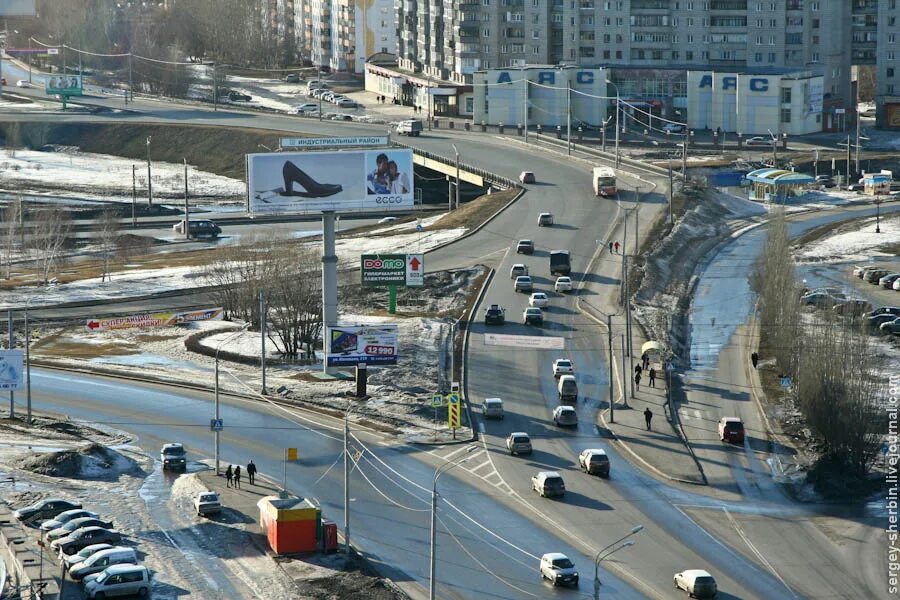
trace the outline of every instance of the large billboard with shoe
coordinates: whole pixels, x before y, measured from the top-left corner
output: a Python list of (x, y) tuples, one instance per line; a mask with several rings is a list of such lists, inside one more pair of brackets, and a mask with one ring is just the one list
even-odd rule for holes
[(382, 149), (378, 150), (335, 152), (286, 152), (251, 154), (247, 155), (247, 173), (251, 213), (292, 213), (315, 214), (328, 211), (339, 213), (364, 212), (382, 212), (411, 209), (414, 203), (412, 151), (407, 149)]

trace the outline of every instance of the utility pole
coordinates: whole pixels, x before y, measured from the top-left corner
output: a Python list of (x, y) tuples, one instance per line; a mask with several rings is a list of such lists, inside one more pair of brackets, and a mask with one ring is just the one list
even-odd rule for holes
[(674, 223), (673, 210), (673, 172), (671, 164), (671, 161), (669, 161), (668, 166), (668, 177), (669, 187), (668, 191), (669, 211), (669, 222), (671, 226)]
[(261, 369), (262, 379), (261, 394), (267, 394), (266, 379), (266, 347), (267, 325), (267, 309), (266, 304), (265, 293), (262, 289), (260, 292), (260, 327), (261, 349)]
[(454, 143), (450, 145), (454, 148), (455, 156), (455, 165), (456, 169), (455, 184), (455, 205), (456, 209), (459, 209), (460, 203), (460, 155), (458, 150)]
[(859, 82), (857, 81), (855, 102), (856, 126), (855, 168), (856, 173), (860, 173), (860, 157), (859, 153), (860, 149), (860, 121), (861, 123), (859, 104)]
[(523, 86), (523, 112), (524, 134), (524, 140), (526, 144), (528, 141), (528, 80), (526, 71), (522, 68)]
[(186, 158), (183, 158), (184, 166), (184, 200), (185, 222), (184, 229), (185, 227), (185, 239), (190, 240), (189, 222), (190, 224), (189, 215), (189, 206), (188, 183), (188, 167), (186, 162)]
[(344, 530), (346, 554), (349, 558), (351, 552), (350, 533), (349, 498), (349, 450), (348, 446), (349, 430), (349, 416), (350, 410), (349, 407), (345, 414), (344, 425), (344, 434), (343, 438), (344, 454), (343, 474), (344, 482)]
[(131, 101), (134, 102), (133, 87), (133, 82), (132, 59), (132, 55), (133, 54), (129, 53), (128, 58), (128, 66), (129, 88), (129, 93), (131, 97)]
[(613, 381), (614, 377), (613, 360), (614, 356), (613, 351), (611, 324), (612, 315), (607, 315), (608, 344), (609, 362), (608, 368), (609, 374), (609, 396), (610, 418), (610, 422), (614, 422), (614, 386)]
[(571, 88), (569, 80), (567, 78), (567, 155), (571, 155), (572, 148), (571, 143)]
[[(15, 346), (14, 335), (14, 326), (12, 310), (8, 310), (8, 328), (9, 342), (8, 349), (12, 350)], [(9, 418), (11, 419), (15, 418), (14, 397), (14, 392), (10, 389), (9, 395), (10, 403)]]
[(818, 168), (819, 156), (819, 152), (818, 148), (815, 149), (814, 162), (814, 177), (817, 181), (818, 177)]
[(26, 396), (27, 416), (26, 423), (31, 424), (32, 420), (31, 387), (30, 354), (30, 335), (27, 307), (24, 313), (25, 347), (25, 359), (26, 381)]
[(152, 206), (153, 199), (152, 198), (152, 176), (151, 169), (150, 146), (152, 136), (147, 136), (146, 140), (147, 152), (148, 193), (148, 206)]
[(850, 173), (851, 157), (851, 151), (852, 147), (850, 134), (847, 137), (847, 155), (846, 159), (847, 167), (847, 184), (849, 187), (851, 177)]
[(132, 227), (135, 228), (137, 227), (136, 218), (136, 165), (133, 164), (133, 175), (132, 198)]
[(684, 182), (688, 181), (687, 180), (686, 172), (687, 168), (687, 159), (688, 147), (689, 133), (687, 127), (685, 129), (682, 158), (682, 177)]
[[(322, 109), (322, 98), (323, 94), (319, 92), (318, 99), (318, 118), (320, 122), (323, 120)], [(321, 65), (318, 70), (317, 83), (321, 86)], [(322, 89), (320, 87), (317, 89)]]
[(621, 334), (620, 338), (621, 340), (622, 362), (622, 367), (623, 383), (622, 387), (623, 393), (623, 402), (626, 408), (628, 406), (626, 388), (626, 382), (631, 379), (632, 385), (632, 393), (633, 391), (633, 380), (627, 370), (628, 368), (626, 364), (625, 357), (626, 352), (625, 335)]
[[(218, 88), (217, 67), (217, 63), (213, 62), (213, 85), (214, 107), (214, 111), (217, 111), (218, 99)], [(129, 66), (130, 64), (130, 54), (129, 56)]]

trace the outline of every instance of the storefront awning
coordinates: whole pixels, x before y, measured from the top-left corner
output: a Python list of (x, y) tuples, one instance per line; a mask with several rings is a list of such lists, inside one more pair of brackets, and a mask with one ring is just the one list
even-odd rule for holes
[(792, 171), (780, 169), (767, 168), (753, 171), (747, 174), (746, 179), (752, 182), (773, 185), (795, 185), (810, 184), (815, 181), (814, 177)]

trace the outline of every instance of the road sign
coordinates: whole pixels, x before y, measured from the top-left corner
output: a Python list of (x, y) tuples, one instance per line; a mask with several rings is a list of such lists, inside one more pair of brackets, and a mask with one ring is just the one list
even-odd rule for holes
[(100, 331), (150, 327), (171, 326), (199, 321), (221, 320), (223, 316), (223, 308), (213, 308), (192, 311), (178, 312), (166, 312), (139, 314), (122, 317), (100, 318), (89, 319), (86, 323), (86, 328), (90, 331)]
[(298, 449), (295, 447), (291, 448), (287, 448), (287, 460), (290, 461), (297, 461), (298, 459)]
[(422, 224), (420, 222), (416, 224), (416, 231), (418, 232), (422, 232), (424, 228)]
[(223, 419), (210, 419), (210, 427), (211, 431), (223, 431)]
[(366, 254), (361, 256), (361, 283), (366, 286), (382, 286), (397, 285), (411, 287), (420, 287), (424, 285), (424, 254)]
[(313, 148), (336, 147), (348, 147), (352, 146), (356, 147), (369, 146), (388, 146), (388, 136), (350, 136), (348, 137), (303, 138), (281, 138), (280, 142), (281, 148)]
[(433, 394), (431, 399), (432, 407), (437, 408), (442, 407), (443, 405), (444, 398), (442, 394), (437, 393)]
[(23, 384), (23, 351), (20, 349), (11, 349), (9, 350), (0, 350), (0, 390), (7, 390), (11, 391), (20, 389)]
[(448, 424), (451, 429), (457, 429), (461, 427), (460, 410), (461, 406), (460, 402), (460, 398), (458, 394), (450, 394), (447, 396), (448, 404)]
[(484, 333), (484, 340), (485, 345), (505, 346), (522, 348), (545, 349), (564, 350), (565, 339), (561, 337), (506, 335), (502, 334)]
[(781, 387), (785, 389), (789, 389), (791, 385), (791, 377), (787, 376), (782, 376), (780, 379), (780, 383)]
[(424, 284), (424, 254), (410, 254), (406, 256), (406, 280), (405, 282), (407, 287), (422, 287)]

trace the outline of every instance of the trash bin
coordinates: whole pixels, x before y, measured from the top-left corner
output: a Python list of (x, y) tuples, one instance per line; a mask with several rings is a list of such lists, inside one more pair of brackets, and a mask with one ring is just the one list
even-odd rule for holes
[(333, 553), (337, 551), (338, 545), (337, 525), (335, 522), (325, 519), (322, 524), (323, 533), (322, 544), (322, 551), (325, 553)]

